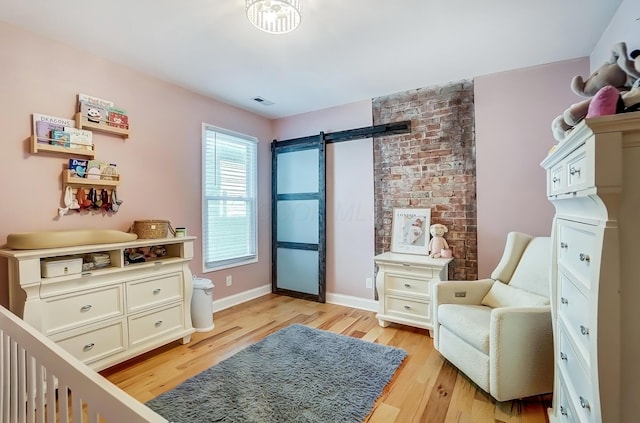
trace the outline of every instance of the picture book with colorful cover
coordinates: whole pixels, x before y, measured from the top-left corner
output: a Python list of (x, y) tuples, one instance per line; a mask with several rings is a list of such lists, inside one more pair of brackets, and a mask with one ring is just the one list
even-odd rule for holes
[(106, 109), (111, 108), (109, 107), (114, 107), (114, 103), (112, 101), (89, 95), (81, 93), (78, 96), (79, 111), (82, 112), (81, 107), (81, 103), (84, 103), (100, 107)]
[(110, 126), (116, 127), (124, 129), (128, 129), (128, 117), (126, 111), (122, 109), (112, 107), (108, 109), (108, 122)]
[(69, 133), (64, 131), (65, 130), (55, 130), (55, 129), (51, 131), (51, 144), (53, 145), (57, 145), (65, 147), (70, 147), (70, 137)]
[(86, 177), (87, 166), (89, 161), (85, 159), (79, 159), (73, 158), (69, 160), (69, 165), (68, 167), (71, 172), (71, 176), (80, 177)]
[(108, 108), (90, 103), (84, 102), (80, 102), (80, 112), (82, 116), (90, 122), (98, 124), (105, 124), (108, 120)]
[(93, 150), (92, 132), (87, 130), (70, 127), (64, 127), (65, 132), (69, 133), (70, 139), (70, 144), (72, 148), (83, 148), (89, 150)]
[(42, 143), (51, 144), (51, 131), (56, 130), (63, 131), (65, 127), (75, 127), (75, 121), (70, 119), (63, 118), (41, 114), (34, 113), (32, 114), (33, 126), (33, 134), (37, 136), (37, 142)]

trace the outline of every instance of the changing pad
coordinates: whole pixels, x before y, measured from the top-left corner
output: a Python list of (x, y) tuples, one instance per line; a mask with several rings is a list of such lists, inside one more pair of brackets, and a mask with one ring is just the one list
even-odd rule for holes
[(102, 229), (83, 229), (81, 230), (45, 231), (35, 232), (29, 232), (10, 234), (7, 237), (7, 248), (14, 249), (40, 249), (66, 247), (95, 244), (116, 243), (137, 240), (137, 235), (133, 233), (129, 233), (116, 230)]

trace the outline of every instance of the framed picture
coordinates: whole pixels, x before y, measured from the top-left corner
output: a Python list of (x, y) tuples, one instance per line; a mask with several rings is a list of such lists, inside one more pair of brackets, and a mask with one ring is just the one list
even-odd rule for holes
[(431, 213), (429, 208), (393, 208), (392, 229), (391, 252), (400, 253), (408, 253), (413, 254), (428, 255), (430, 234), (429, 230)]

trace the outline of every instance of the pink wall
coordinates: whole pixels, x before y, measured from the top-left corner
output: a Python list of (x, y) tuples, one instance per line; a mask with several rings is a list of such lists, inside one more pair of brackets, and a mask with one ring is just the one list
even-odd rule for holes
[[(271, 122), (267, 119), (221, 103), (98, 57), (0, 22), (0, 37), (3, 47), (0, 56), (0, 120), (2, 127), (2, 151), (0, 158), (0, 194), (4, 201), (0, 211), (0, 244), (4, 243), (7, 234), (15, 232), (85, 228), (107, 228), (127, 230), (134, 220), (154, 218), (170, 219), (174, 226), (186, 226), (190, 235), (201, 236), (201, 126), (204, 122), (259, 138), (259, 263), (205, 276), (220, 282), (227, 273), (233, 275), (234, 286), (228, 288), (217, 282), (214, 295), (216, 299), (270, 283), (270, 158)], [(62, 203), (61, 172), (70, 155), (29, 154), (28, 139), (31, 134), (31, 113), (38, 113), (70, 118), (74, 115), (77, 93), (86, 93), (111, 100), (129, 112), (131, 135), (126, 142), (117, 137), (93, 133), (98, 159), (116, 162), (123, 178), (117, 194), (125, 201), (116, 215), (72, 213), (61, 218), (57, 218), (57, 209)], [(0, 259), (0, 303), (7, 305), (6, 262)], [(196, 257), (190, 268), (197, 275), (202, 276), (201, 243), (196, 241)]]
[[(366, 288), (365, 278), (373, 278), (374, 269), (373, 256), (374, 252), (373, 145), (372, 139), (365, 139), (332, 144), (328, 145), (327, 154), (327, 293), (346, 295), (369, 299), (374, 299), (374, 290)], [(274, 121), (274, 138), (281, 140), (317, 134), (321, 131), (332, 132), (368, 126), (372, 125), (371, 102), (367, 100), (342, 106), (280, 119)]]
[(546, 199), (546, 173), (539, 165), (555, 142), (551, 130), (551, 121), (571, 104), (582, 99), (570, 91), (570, 79), (575, 75), (589, 75), (588, 58), (577, 59), (500, 73), (475, 77), (475, 89), (477, 190), (478, 220), (478, 273), (480, 278), (488, 277), (501, 257), (507, 232), (516, 230), (538, 236), (550, 236), (554, 208)]

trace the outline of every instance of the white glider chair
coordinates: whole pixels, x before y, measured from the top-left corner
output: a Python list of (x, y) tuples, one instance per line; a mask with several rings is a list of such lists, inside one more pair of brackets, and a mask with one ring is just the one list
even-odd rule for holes
[(480, 387), (500, 402), (553, 392), (553, 338), (549, 296), (550, 284), (551, 245), (549, 237), (536, 237), (512, 231), (507, 237), (505, 249), (501, 260), (489, 279), (474, 281), (441, 281), (434, 286), (434, 346), (441, 354)]

